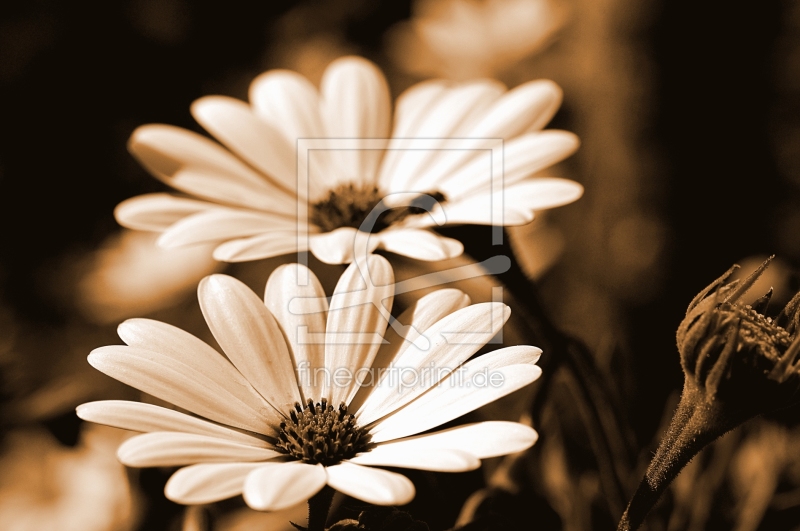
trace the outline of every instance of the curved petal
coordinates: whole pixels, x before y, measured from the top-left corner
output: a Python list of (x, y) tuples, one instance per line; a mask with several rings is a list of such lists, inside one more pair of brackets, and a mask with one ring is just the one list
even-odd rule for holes
[(454, 372), (468, 359), (496, 335), (510, 316), (510, 308), (502, 303), (487, 302), (469, 306), (446, 316), (429, 328), (419, 337), (400, 351), (393, 361), (389, 371), (380, 380), (359, 413), (359, 421), (363, 424), (368, 424), (404, 406)]
[(351, 264), (340, 277), (331, 300), (326, 323), (325, 350), (325, 366), (328, 372), (323, 385), (323, 396), (327, 396), (332, 404), (348, 403), (358, 388), (358, 375), (361, 368), (369, 368), (383, 340), (383, 334), (389, 321), (394, 292), (394, 276), (390, 263), (379, 255), (370, 255), (365, 259)]
[(229, 262), (239, 262), (263, 259), (308, 250), (303, 246), (299, 246), (296, 231), (272, 231), (271, 233), (231, 240), (223, 243), (216, 247), (213, 253), (213, 258), (220, 261)]
[[(504, 145), (502, 186), (507, 188), (524, 179), (559, 162), (572, 154), (578, 149), (580, 142), (577, 136), (570, 132), (557, 130), (548, 130), (543, 132), (526, 134), (513, 139)], [(492, 174), (491, 160), (479, 157), (457, 170), (449, 173), (440, 173), (431, 187), (443, 193), (450, 202), (477, 193), (490, 193), (493, 179), (498, 177)], [(498, 178), (497, 185), (501, 184)]]
[(229, 276), (217, 274), (204, 278), (197, 289), (202, 312), (214, 337), (231, 361), (260, 394), (279, 411), (285, 411), (296, 403), (302, 400), (295, 375), (295, 371), (289, 351), (279, 326), (261, 299), (239, 280)]
[(221, 146), (210, 139), (188, 130), (174, 126), (159, 124), (150, 124), (136, 128), (128, 141), (128, 149), (152, 174), (170, 184), (173, 176), (181, 170), (191, 169), (220, 175), (232, 185), (248, 188), (257, 193), (269, 193), (272, 187), (258, 174)]
[(493, 457), (522, 451), (533, 445), (538, 440), (538, 434), (534, 429), (521, 423), (504, 421), (488, 421), (464, 425), (436, 432), (380, 444), (376, 449), (401, 449), (406, 452), (422, 454), (437, 450), (461, 450), (481, 459)]
[(273, 450), (255, 447), (211, 436), (176, 432), (154, 432), (135, 436), (126, 440), (118, 449), (117, 454), (120, 461), (127, 466), (140, 467), (177, 466), (205, 462), (227, 462), (260, 461), (284, 455)]
[[(575, 201), (581, 197), (584, 188), (578, 183), (567, 179), (553, 178), (532, 178), (505, 188), (501, 196), (476, 193), (453, 202), (446, 202), (435, 208), (444, 210), (444, 216), (447, 224), (475, 224), (513, 226), (526, 224), (534, 219), (535, 211), (559, 207)], [(405, 220), (409, 224), (415, 224), (422, 227), (431, 225), (430, 218), (426, 216), (417, 216), (413, 219)], [(495, 212), (493, 217), (492, 205), (497, 203), (499, 199), (503, 206), (502, 216)], [(435, 215), (441, 216), (440, 210)]]
[(321, 465), (313, 465), (300, 462), (284, 462), (280, 463), (266, 463), (251, 472), (245, 480), (243, 495), (247, 505), (256, 510), (273, 511), (287, 508), (309, 499), (325, 486), (327, 478), (325, 468)]
[(412, 402), (378, 422), (372, 430), (373, 442), (379, 443), (413, 435), (435, 427), (467, 413), (525, 386), (536, 380), (541, 374), (541, 369), (534, 364), (542, 351), (536, 347), (520, 346), (504, 348), (479, 357), (463, 365), (462, 369), (452, 374)]
[(381, 242), (377, 239), (350, 227), (343, 227), (330, 232), (309, 235), (309, 248), (316, 258), (327, 264), (341, 264), (353, 262), (357, 254), (359, 244), (362, 238), (366, 238), (366, 252), (373, 252)]
[[(504, 86), (496, 81), (482, 80), (448, 88), (442, 95), (436, 98), (436, 102), (417, 123), (414, 130), (409, 130), (405, 139), (393, 138), (387, 149), (387, 158), (381, 168), (379, 182), (381, 188), (391, 193), (429, 190), (416, 190), (414, 184), (420, 174), (443, 153), (438, 148), (452, 138), (462, 136), (461, 131), (469, 129), (476, 118), (504, 92)], [(416, 139), (427, 139), (424, 149), (407, 149), (414, 144)]]
[(360, 454), (353, 458), (349, 459), (349, 462), (361, 465), (378, 466), (385, 466), (444, 472), (462, 472), (476, 469), (480, 467), (480, 459), (470, 453), (457, 449), (444, 449), (438, 448), (421, 451), (417, 448), (408, 448), (397, 446), (382, 445), (370, 451)]
[(463, 253), (463, 245), (460, 241), (435, 234), (427, 230), (398, 228), (383, 231), (373, 237), (380, 242), (378, 248), (420, 260), (429, 261), (443, 260), (456, 257)]
[(325, 367), (325, 332), (328, 304), (323, 288), (312, 271), (302, 264), (286, 264), (277, 268), (270, 276), (266, 286), (264, 300), (267, 307), (279, 323), (292, 353), (304, 401), (310, 398), (317, 402), (322, 396), (322, 382), (318, 375)]
[(208, 464), (198, 464), (182, 468), (172, 475), (165, 487), (165, 494), (167, 498), (177, 503), (192, 505), (210, 503), (242, 494), (245, 479), (249, 473), (263, 465), (263, 463), (210, 463)]
[(298, 221), (276, 213), (247, 211), (228, 209), (212, 209), (185, 217), (166, 230), (158, 239), (158, 244), (166, 248), (171, 248), (201, 243), (213, 242), (264, 234), (274, 230), (287, 231), (297, 228)]
[(115, 345), (98, 348), (91, 352), (88, 358), (89, 363), (98, 370), (126, 384), (206, 418), (228, 425), (259, 433), (268, 433), (270, 426), (279, 421), (278, 413), (256, 393), (242, 375), (233, 366), (221, 373), (218, 366), (184, 363), (167, 355), (139, 348)]
[(290, 193), (297, 193), (296, 184), (296, 166), (293, 145), (288, 143), (278, 131), (266, 122), (258, 118), (247, 104), (232, 98), (220, 96), (208, 96), (196, 100), (191, 107), (192, 114), (201, 125), (230, 149), (246, 161), (272, 178), (274, 182)]
[(161, 232), (165, 230), (178, 221), (186, 217), (216, 207), (212, 203), (179, 197), (164, 193), (154, 193), (137, 196), (126, 200), (118, 204), (114, 211), (114, 215), (119, 224), (130, 229)]
[(249, 87), (249, 99), (257, 115), (269, 123), (282, 134), (290, 145), (295, 146), (297, 138), (319, 138), (324, 136), (324, 128), (319, 109), (319, 93), (311, 82), (299, 73), (288, 70), (275, 69), (264, 73), (255, 78)]
[(405, 348), (438, 321), (444, 317), (470, 304), (470, 298), (458, 289), (450, 288), (436, 290), (417, 300), (399, 316), (384, 334), (385, 343), (380, 347), (371, 367), (371, 374), (374, 378), (364, 383), (350, 404), (351, 411), (358, 411), (376, 383), (377, 376), (390, 365), (400, 351)]
[(150, 404), (137, 402), (117, 400), (105, 400), (86, 403), (76, 407), (76, 413), (81, 419), (118, 428), (141, 432), (160, 432), (165, 431), (180, 432), (218, 437), (248, 445), (263, 448), (269, 446), (266, 441), (253, 435), (225, 426), (217, 424), (173, 410)]
[[(322, 104), (321, 108), (327, 137), (331, 138), (388, 139), (391, 114), (391, 104), (388, 86), (382, 72), (371, 62), (359, 57), (345, 57), (336, 60), (329, 65), (324, 74), (321, 82)], [(376, 182), (376, 175), (382, 154), (382, 149), (335, 150), (330, 153), (339, 170), (334, 173), (338, 181), (329, 184), (329, 188), (334, 188), (336, 183), (351, 182), (364, 185)]]
[(346, 462), (326, 468), (328, 477), (327, 484), (338, 491), (363, 501), (377, 505), (404, 505), (413, 499), (415, 492), (413, 484), (409, 479), (400, 474), (381, 469), (362, 466)]
[(551, 80), (542, 79), (528, 82), (518, 86), (504, 94), (487, 109), (482, 120), (475, 125), (469, 136), (479, 138), (502, 138), (509, 139), (528, 131), (541, 129), (552, 119), (562, 102), (563, 93), (560, 87)]

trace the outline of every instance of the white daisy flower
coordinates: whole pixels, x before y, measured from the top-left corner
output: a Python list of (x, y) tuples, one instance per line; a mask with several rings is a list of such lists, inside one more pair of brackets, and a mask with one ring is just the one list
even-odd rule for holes
[[(376, 467), (386, 466), (438, 471), (464, 471), (478, 468), (480, 459), (525, 450), (538, 439), (535, 430), (520, 423), (500, 421), (480, 422), (434, 432), (426, 432), (535, 381), (542, 372), (535, 364), (542, 351), (532, 346), (507, 347), (466, 361), (499, 331), (511, 312), (503, 303), (472, 304), (459, 290), (443, 289), (423, 297), (387, 330), (387, 317), (394, 293), (392, 268), (384, 257), (372, 255), (363, 263), (352, 263), (339, 280), (329, 305), (317, 278), (299, 263), (281, 266), (269, 277), (264, 302), (240, 281), (226, 275), (213, 275), (202, 280), (198, 290), (203, 315), (225, 356), (192, 335), (162, 322), (136, 318), (120, 324), (119, 335), (128, 346), (104, 346), (90, 353), (89, 363), (108, 375), (181, 408), (187, 413), (143, 403), (110, 400), (82, 404), (77, 411), (82, 419), (140, 432), (122, 445), (117, 454), (124, 464), (135, 467), (184, 466), (167, 481), (166, 497), (183, 504), (207, 503), (242, 494), (249, 507), (260, 510), (279, 510), (309, 499), (326, 486), (373, 504), (402, 505), (414, 498), (414, 485), (403, 475)], [(361, 269), (368, 266), (370, 282), (364, 282)]]
[[(249, 103), (218, 95), (195, 100), (191, 113), (224, 147), (205, 137), (177, 127), (153, 124), (135, 129), (129, 143), (130, 152), (156, 177), (193, 198), (161, 193), (141, 195), (121, 203), (114, 214), (125, 227), (160, 232), (159, 245), (170, 247), (215, 242), (214, 258), (230, 262), (252, 260), (307, 250), (326, 263), (347, 263), (354, 260), (353, 242), (360, 228), (369, 233), (369, 251), (380, 248), (421, 260), (438, 260), (460, 255), (463, 244), (428, 230), (439, 223), (522, 225), (531, 221), (536, 211), (570, 203), (582, 195), (582, 187), (571, 180), (533, 176), (576, 151), (579, 141), (573, 133), (543, 129), (560, 105), (561, 91), (555, 83), (543, 79), (508, 90), (498, 81), (482, 80), (458, 84), (437, 79), (417, 84), (402, 94), (396, 104), (393, 129), (390, 95), (384, 76), (374, 64), (360, 57), (336, 59), (326, 70), (319, 90), (297, 72), (270, 70), (252, 81)], [(503, 184), (492, 183), (493, 160), (485, 149), (461, 149), (453, 140), (503, 139)], [(369, 139), (369, 149), (298, 150), (299, 139)], [(308, 167), (308, 186), (298, 186), (298, 167)], [(368, 216), (390, 206), (395, 208), (372, 220)], [(406, 198), (405, 207), (391, 202), (398, 197)]]

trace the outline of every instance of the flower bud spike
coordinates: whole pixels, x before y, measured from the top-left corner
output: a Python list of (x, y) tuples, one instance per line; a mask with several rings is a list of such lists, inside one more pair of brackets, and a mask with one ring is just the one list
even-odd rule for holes
[(733, 264), (725, 273), (710, 284), (694, 297), (687, 308), (687, 315), (700, 301), (704, 299), (714, 290), (728, 279), (740, 266), (737, 264)]
[(724, 300), (724, 302), (735, 302), (748, 291), (763, 273), (774, 257), (774, 254), (768, 258), (754, 271), (749, 275), (733, 294)]
[(714, 364), (707, 377), (705, 383), (707, 393), (706, 400), (711, 401), (715, 399), (720, 382), (725, 374), (729, 372), (730, 368), (729, 362), (732, 354), (735, 350), (741, 325), (741, 320), (737, 320), (735, 325), (729, 327), (730, 331), (727, 335), (725, 342), (725, 346)]
[(762, 314), (766, 314), (774, 289), (770, 287), (769, 291), (764, 295), (752, 303), (751, 306), (755, 311)]

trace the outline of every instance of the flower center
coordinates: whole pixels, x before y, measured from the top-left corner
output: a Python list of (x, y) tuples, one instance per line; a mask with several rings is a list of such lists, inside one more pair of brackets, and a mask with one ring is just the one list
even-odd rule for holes
[(773, 360), (778, 359), (782, 353), (792, 343), (792, 337), (785, 329), (775, 323), (772, 318), (765, 316), (750, 306), (744, 306), (735, 304), (725, 303), (719, 308), (721, 312), (740, 319), (740, 328), (738, 336), (740, 344), (747, 349), (753, 349)]
[(315, 404), (310, 398), (305, 406), (297, 403), (285, 421), (281, 422), (278, 436), (280, 440), (276, 445), (276, 450), (308, 463), (331, 466), (373, 447), (368, 431), (357, 426), (355, 417), (347, 412), (347, 406), (342, 404), (336, 409), (324, 399)]
[(349, 227), (372, 233), (377, 233), (411, 215), (420, 214), (431, 210), (435, 203), (445, 201), (445, 196), (439, 192), (435, 192), (420, 196), (407, 206), (388, 209), (382, 205), (384, 196), (376, 186), (358, 186), (347, 182), (330, 191), (326, 198), (313, 204), (311, 208), (311, 222), (320, 227), (323, 231), (328, 232), (344, 227)]

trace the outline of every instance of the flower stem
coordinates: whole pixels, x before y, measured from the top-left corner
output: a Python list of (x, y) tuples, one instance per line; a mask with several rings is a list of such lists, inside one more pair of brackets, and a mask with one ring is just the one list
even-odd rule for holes
[(309, 513), (307, 531), (324, 531), (333, 497), (335, 491), (332, 487), (326, 485), (308, 501)]
[(617, 527), (617, 531), (633, 531), (639, 528), (647, 515), (657, 502), (663, 493), (679, 473), (703, 448), (740, 423), (740, 421), (726, 418), (723, 413), (724, 409), (718, 401), (706, 401), (702, 392), (688, 382), (668, 428), (658, 447), (654, 456), (645, 473), (644, 477), (630, 501)]

